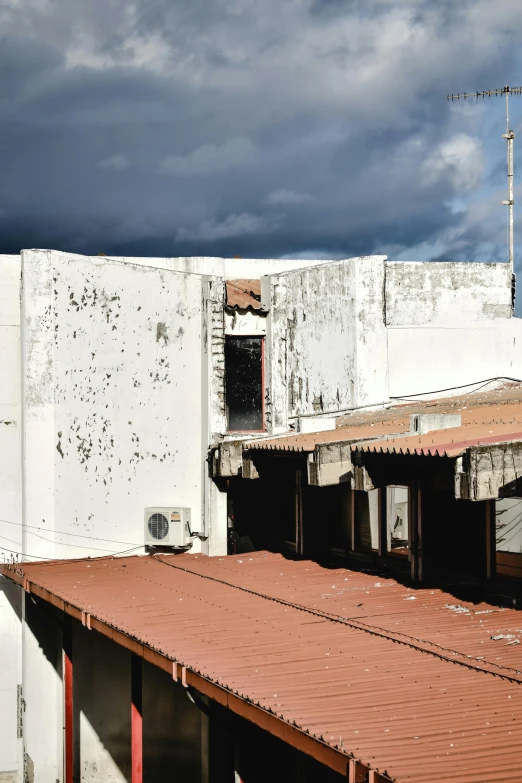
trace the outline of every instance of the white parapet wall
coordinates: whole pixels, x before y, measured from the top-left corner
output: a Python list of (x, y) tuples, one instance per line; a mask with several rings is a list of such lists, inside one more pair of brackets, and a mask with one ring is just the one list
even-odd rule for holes
[(386, 262), (386, 325), (391, 326), (407, 325), (412, 326), (428, 325), (465, 324), (510, 317), (512, 310), (512, 277), (509, 263), (434, 262)]
[(384, 402), (387, 398), (386, 330), (384, 320), (384, 290), (385, 256), (370, 256), (329, 263), (307, 269), (262, 278), (262, 302), (269, 313), (267, 321), (267, 344), (268, 416), (273, 433), (288, 430), (288, 421), (302, 416), (326, 414)]
[(141, 257), (137, 258), (127, 257), (110, 257), (123, 262), (138, 264), (142, 266), (151, 266), (181, 272), (217, 276), (226, 279), (258, 279), (263, 275), (275, 274), (324, 264), (325, 260), (285, 259), (261, 259), (206, 257), (195, 257), (176, 257), (154, 258)]
[(421, 394), (423, 398), (454, 394), (459, 391), (473, 391), (489, 379), (503, 376), (521, 378), (522, 364), (520, 358), (521, 320), (512, 316), (512, 277), (509, 265), (505, 263), (401, 262), (388, 262), (386, 268), (386, 299), (385, 306), (388, 347), (389, 397), (404, 397)]

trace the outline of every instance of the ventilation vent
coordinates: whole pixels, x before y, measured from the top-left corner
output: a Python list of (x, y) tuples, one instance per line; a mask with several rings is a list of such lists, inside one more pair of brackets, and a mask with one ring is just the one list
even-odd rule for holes
[(169, 523), (166, 516), (161, 513), (153, 513), (148, 520), (148, 529), (151, 536), (157, 540), (161, 540), (168, 536), (169, 530)]

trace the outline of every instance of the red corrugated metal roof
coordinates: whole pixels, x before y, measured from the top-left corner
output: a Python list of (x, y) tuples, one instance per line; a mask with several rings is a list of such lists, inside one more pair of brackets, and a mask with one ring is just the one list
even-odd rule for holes
[(229, 308), (240, 309), (245, 309), (262, 310), (261, 297), (261, 285), (260, 280), (248, 279), (239, 279), (235, 280), (230, 280), (226, 281), (226, 303)]
[[(250, 441), (245, 444), (249, 449), (306, 452), (313, 452), (317, 444), (356, 441), (368, 441), (362, 448), (367, 451), (376, 450), (389, 451), (394, 453), (445, 454), (453, 456), (480, 442), (499, 442), (521, 438), (522, 424), (522, 384), (479, 394), (473, 394), (429, 402), (393, 406), (389, 408), (344, 416), (340, 419), (341, 425), (331, 431), (281, 436)], [(452, 413), (460, 414), (462, 418), (462, 427), (435, 431), (422, 436), (391, 438), (394, 434), (408, 433), (410, 429), (410, 415)]]
[(430, 432), (425, 435), (360, 442), (353, 445), (351, 450), (365, 452), (456, 457), (461, 455), (469, 448), (474, 446), (499, 444), (522, 440), (521, 422), (517, 421), (510, 424), (497, 424), (493, 426), (489, 423), (481, 423), (452, 429)]
[(492, 783), (520, 781), (522, 729), (522, 659), (519, 642), (522, 638), (522, 617), (519, 611), (461, 602), (441, 590), (409, 589), (396, 582), (342, 569), (329, 570), (312, 563), (287, 561), (280, 555), (259, 553), (215, 559), (195, 556), (135, 557), (25, 564), (18, 577), (4, 567), (3, 573), (24, 582), (29, 589), (58, 597), (112, 627), (179, 662), (271, 716), (275, 716), (343, 756), (351, 755), (401, 781), (416, 783)]

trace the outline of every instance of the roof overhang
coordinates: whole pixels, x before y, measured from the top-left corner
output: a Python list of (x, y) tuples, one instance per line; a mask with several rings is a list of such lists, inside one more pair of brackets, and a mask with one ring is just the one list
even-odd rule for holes
[[(86, 561), (47, 561), (36, 564), (0, 564), (0, 574), (22, 587), (26, 593), (43, 600), (90, 629), (100, 633), (141, 658), (165, 671), (187, 688), (191, 687), (241, 717), (249, 721), (343, 776), (351, 783), (366, 781), (370, 783), (390, 783), (393, 779), (358, 760), (350, 753), (327, 743), (321, 738), (255, 703), (249, 698), (233, 691), (191, 667), (141, 640), (129, 625), (122, 626), (102, 618), (86, 602), (66, 600), (58, 586), (60, 582), (59, 572), (60, 566), (66, 567)], [(50, 564), (58, 577), (56, 590), (39, 584), (38, 570)], [(109, 560), (119, 560), (114, 558), (100, 558), (87, 561), (93, 563)], [(124, 560), (143, 561), (149, 559), (144, 557), (139, 558), (133, 557)]]

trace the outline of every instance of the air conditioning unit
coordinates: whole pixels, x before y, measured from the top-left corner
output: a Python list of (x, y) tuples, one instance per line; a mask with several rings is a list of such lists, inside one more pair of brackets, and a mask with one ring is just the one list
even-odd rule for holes
[(190, 542), (190, 525), (191, 513), (189, 508), (177, 507), (153, 507), (145, 509), (145, 546), (171, 547), (176, 548), (188, 546)]

